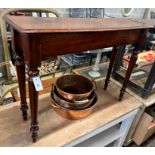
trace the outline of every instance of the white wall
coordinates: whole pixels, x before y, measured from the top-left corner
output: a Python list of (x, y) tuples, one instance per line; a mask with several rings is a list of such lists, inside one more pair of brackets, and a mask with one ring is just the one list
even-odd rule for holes
[[(106, 18), (106, 15), (113, 16), (111, 17), (121, 18), (123, 17), (122, 14), (121, 8), (105, 8), (104, 11), (105, 15), (106, 14), (105, 16)], [(134, 10), (129, 17), (126, 18), (143, 18), (145, 10), (145, 8), (135, 8)], [(55, 9), (60, 13), (61, 17), (69, 17), (70, 13), (69, 14), (69, 9), (65, 8), (53, 8)], [(149, 8), (149, 13), (147, 18), (151, 17), (149, 15), (151, 11), (155, 11), (155, 7), (154, 10), (152, 7), (150, 10)]]
[[(105, 8), (105, 14), (109, 15), (110, 16), (117, 17), (118, 18), (123, 17), (122, 14), (121, 8)], [(143, 18), (145, 10), (145, 8), (135, 8), (134, 10), (128, 18)], [(149, 12), (147, 18), (150, 18), (150, 16), (149, 16), (151, 11), (155, 11), (155, 9), (151, 8), (153, 9), (149, 9)]]

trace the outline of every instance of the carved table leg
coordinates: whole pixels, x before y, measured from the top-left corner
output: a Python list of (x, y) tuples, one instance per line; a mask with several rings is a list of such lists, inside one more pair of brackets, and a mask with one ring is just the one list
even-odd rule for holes
[(128, 83), (133, 69), (136, 63), (138, 56), (138, 51), (136, 50), (134, 50), (131, 57), (128, 68), (126, 74), (122, 87), (120, 91), (119, 101), (121, 101), (124, 95), (125, 91), (126, 88)]
[(38, 76), (38, 72), (39, 74), (38, 70), (32, 71), (30, 70), (28, 75), (29, 75), (28, 83), (29, 85), (29, 93), (30, 101), (31, 117), (31, 125), (30, 130), (32, 134), (32, 141), (35, 142), (36, 142), (37, 138), (38, 138), (38, 134), (37, 133), (39, 129), (37, 118), (38, 108), (38, 91), (35, 90), (34, 84), (32, 79), (34, 76)]
[(109, 66), (107, 75), (105, 81), (104, 90), (106, 90), (107, 89), (110, 78), (110, 77), (114, 63), (115, 58), (117, 54), (117, 47), (113, 47), (112, 55), (111, 56)]
[(19, 85), (19, 89), (21, 98), (21, 109), (23, 117), (23, 118), (26, 122), (27, 118), (27, 114), (28, 116), (27, 112), (28, 106), (27, 107), (26, 96), (26, 92), (25, 77), (25, 64), (23, 58), (19, 56), (16, 56), (16, 61), (15, 63), (17, 72), (17, 76)]

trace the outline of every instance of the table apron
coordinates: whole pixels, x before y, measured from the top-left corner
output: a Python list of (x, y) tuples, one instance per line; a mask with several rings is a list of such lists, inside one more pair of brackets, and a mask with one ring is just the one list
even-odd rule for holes
[(115, 31), (95, 32), (67, 33), (61, 33), (45, 34), (41, 35), (40, 39), (41, 50), (41, 54), (44, 58), (45, 57), (60, 55), (79, 52), (90, 50), (104, 48), (112, 46), (121, 45), (131, 44), (136, 42), (141, 31), (139, 30), (124, 30), (122, 31)]
[[(26, 63), (33, 67), (33, 66), (40, 66), (40, 61), (44, 59), (50, 57), (72, 53), (76, 53), (85, 51), (89, 50), (100, 49), (108, 47), (116, 46), (139, 43), (138, 39), (140, 35), (144, 29), (130, 29), (128, 30), (121, 30), (109, 31), (87, 32), (76, 32), (54, 33), (20, 33), (14, 30), (14, 32), (16, 40), (16, 47), (18, 47), (18, 51), (22, 51), (24, 58)], [(34, 61), (35, 61), (35, 65), (34, 65)]]

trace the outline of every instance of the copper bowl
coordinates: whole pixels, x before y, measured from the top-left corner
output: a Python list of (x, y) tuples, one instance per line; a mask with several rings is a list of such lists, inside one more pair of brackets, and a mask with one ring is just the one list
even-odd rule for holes
[(97, 95), (94, 100), (90, 106), (84, 109), (80, 110), (75, 110), (67, 108), (60, 106), (54, 99), (52, 95), (51, 98), (51, 104), (57, 114), (65, 118), (73, 120), (81, 119), (86, 117), (91, 114), (96, 104), (97, 99)]
[[(57, 79), (56, 84), (55, 82), (57, 92), (63, 97), (69, 100), (82, 100), (88, 97), (94, 90), (94, 86), (92, 81), (85, 77), (80, 75), (76, 75), (70, 74), (71, 75), (67, 75), (61, 76), (61, 77)], [(94, 82), (95, 86), (97, 85)]]
[(76, 109), (82, 109), (86, 108), (90, 106), (94, 100), (96, 96), (96, 94), (94, 90), (90, 95), (89, 95), (87, 99), (76, 101), (78, 100), (70, 100), (66, 99), (61, 96), (60, 96), (55, 87), (55, 85), (52, 85), (51, 98), (53, 95), (54, 100), (58, 103), (59, 103), (59, 105), (65, 108)]

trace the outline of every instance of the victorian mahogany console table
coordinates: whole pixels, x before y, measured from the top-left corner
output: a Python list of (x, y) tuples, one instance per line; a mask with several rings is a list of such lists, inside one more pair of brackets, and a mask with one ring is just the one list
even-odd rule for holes
[(32, 133), (32, 139), (34, 143), (36, 141), (38, 136), (37, 133), (39, 129), (37, 117), (38, 105), (38, 91), (36, 91), (33, 83), (32, 78), (39, 75), (38, 68), (41, 64), (41, 60), (47, 57), (89, 50), (93, 49), (97, 49), (109, 47), (114, 46), (113, 50), (107, 76), (105, 82), (104, 88), (106, 91), (110, 77), (114, 62), (117, 52), (117, 46), (122, 45), (131, 44), (135, 44), (136, 49), (133, 52), (131, 59), (124, 82), (120, 92), (119, 100), (121, 100), (125, 91), (127, 85), (133, 68), (135, 64), (137, 57), (137, 51), (143, 48), (144, 43), (149, 26), (142, 22), (128, 19), (94, 19), (54, 18), (48, 18), (13, 16), (6, 16), (5, 18), (7, 22), (11, 25), (12, 33), (13, 51), (15, 56), (17, 73), (21, 98), (21, 108), (24, 120), (27, 120), (27, 111), (28, 107), (26, 101), (25, 78), (25, 62), (29, 69), (28, 74), (29, 94), (30, 98), (31, 120), (31, 125), (30, 130)]

